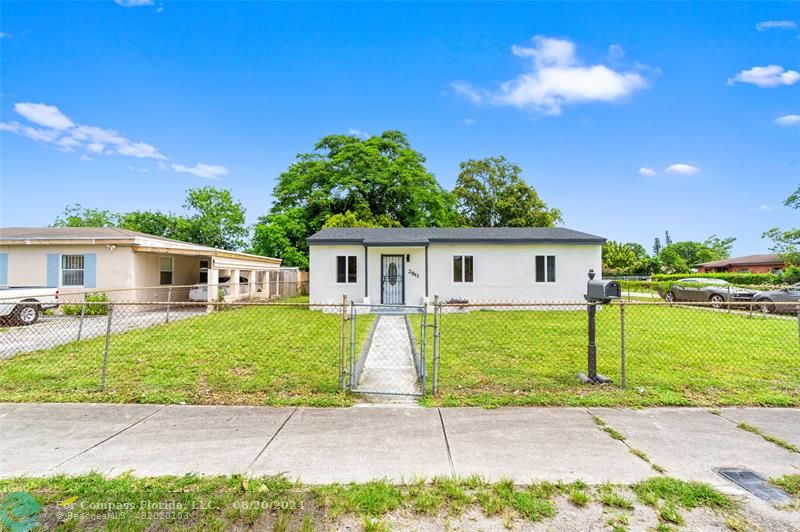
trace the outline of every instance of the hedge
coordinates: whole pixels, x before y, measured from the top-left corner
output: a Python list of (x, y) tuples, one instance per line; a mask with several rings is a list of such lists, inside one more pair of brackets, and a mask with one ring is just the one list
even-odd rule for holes
[(724, 280), (737, 285), (773, 285), (780, 284), (783, 276), (770, 273), (761, 274), (720, 272), (721, 273), (693, 273), (671, 274), (656, 274), (651, 276), (651, 280), (655, 282), (668, 281), (673, 281), (685, 278), (707, 278)]

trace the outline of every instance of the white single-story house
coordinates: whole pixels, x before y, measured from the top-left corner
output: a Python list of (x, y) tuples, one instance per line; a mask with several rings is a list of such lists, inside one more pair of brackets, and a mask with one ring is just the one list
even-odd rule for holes
[(547, 301), (582, 301), (586, 290), (588, 270), (593, 269), (599, 276), (602, 269), (601, 249), (605, 238), (560, 227), (554, 228), (326, 228), (309, 237), (310, 275), (309, 295), (311, 303), (328, 304), (341, 302), (344, 293), (356, 303), (423, 305), (437, 294), (443, 302), (453, 300), (474, 302)]
[[(218, 285), (221, 278), (230, 278), (229, 300), (240, 299), (259, 293), (259, 297), (268, 297), (270, 275), (277, 275), (280, 269), (280, 259), (222, 250), (118, 228), (102, 227), (60, 227), (24, 228), (0, 228), (0, 286), (58, 287), (62, 293), (94, 291), (106, 291), (112, 300), (144, 301), (187, 300), (189, 286), (199, 284)], [(207, 290), (209, 300), (219, 295), (216, 290)], [(247, 283), (237, 284), (237, 279), (247, 279)], [(184, 287), (180, 291), (171, 287)]]

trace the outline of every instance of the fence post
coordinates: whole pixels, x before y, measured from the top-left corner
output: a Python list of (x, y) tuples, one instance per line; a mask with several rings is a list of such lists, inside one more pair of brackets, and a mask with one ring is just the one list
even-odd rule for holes
[(433, 356), (432, 392), (434, 396), (438, 390), (438, 364), (439, 352), (440, 330), (439, 331), (440, 323), (440, 309), (439, 296), (434, 294), (434, 323)]
[(421, 329), (421, 349), (419, 367), (422, 396), (425, 397), (427, 390), (427, 342), (428, 326), (427, 322), (428, 318), (428, 302), (426, 301), (423, 310)]
[(84, 300), (81, 309), (81, 313), (79, 322), (79, 326), (77, 336), (77, 341), (81, 340), (83, 324), (85, 315), (86, 304)]
[(171, 298), (172, 290), (172, 286), (170, 286), (168, 290), (168, 298), (167, 302), (166, 311), (165, 323), (169, 323), (170, 309)]
[(341, 323), (340, 342), (340, 349), (341, 359), (340, 363), (341, 385), (342, 392), (346, 390), (346, 383), (345, 379), (346, 375), (346, 367), (345, 363), (346, 349), (347, 319), (347, 315), (348, 297), (346, 293), (342, 297)]
[(625, 323), (625, 305), (623, 300), (620, 307), (620, 316), (621, 338), (620, 337), (621, 345), (621, 387), (625, 389), (626, 383), (626, 366)]
[(797, 314), (798, 332), (798, 340), (800, 343), (800, 306), (797, 306), (796, 309)]
[(350, 343), (349, 366), (349, 379), (347, 379), (349, 383), (349, 388), (351, 391), (356, 384), (354, 381), (354, 363), (356, 344), (356, 312), (354, 303), (351, 299), (350, 304)]
[(111, 330), (113, 309), (113, 305), (108, 304), (107, 321), (107, 325), (103, 360), (101, 380), (101, 390), (105, 389), (107, 371), (107, 367), (109, 348)]

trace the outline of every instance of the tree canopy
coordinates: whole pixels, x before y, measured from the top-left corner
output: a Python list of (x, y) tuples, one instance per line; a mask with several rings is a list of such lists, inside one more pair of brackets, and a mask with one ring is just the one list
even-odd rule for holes
[(425, 227), (450, 226), (458, 224), (454, 196), (440, 186), (433, 175), (425, 168), (423, 155), (413, 149), (403, 133), (396, 131), (386, 131), (379, 135), (364, 139), (351, 135), (330, 135), (323, 138), (315, 145), (313, 152), (300, 154), (284, 173), (280, 175), (273, 193), (275, 199), (269, 214), (261, 218), (255, 229), (252, 247), (252, 252), (282, 258), (285, 264), (304, 267), (308, 265), (307, 237), (319, 230), (330, 220), (335, 225)]
[(533, 188), (521, 178), (521, 167), (508, 161), (502, 156), (476, 160), (471, 159), (461, 163), (454, 193), (457, 197), (459, 214), (463, 225), (478, 227), (552, 227), (563, 220), (559, 209), (550, 209)]
[[(774, 242), (769, 250), (781, 255), (787, 265), (800, 265), (800, 229), (796, 228), (786, 230), (782, 230), (778, 228), (772, 228), (764, 233), (762, 237), (769, 238)], [(800, 208), (800, 185), (784, 202), (784, 205), (791, 208), (796, 209)]]
[(245, 211), (240, 202), (234, 200), (229, 190), (206, 187), (188, 189), (186, 200), (183, 206), (186, 212), (182, 215), (157, 211), (135, 211), (118, 214), (105, 210), (82, 208), (79, 204), (66, 206), (64, 213), (56, 219), (54, 226), (67, 227), (118, 227), (164, 237), (222, 249), (237, 250), (244, 246), (248, 231), (245, 222)]

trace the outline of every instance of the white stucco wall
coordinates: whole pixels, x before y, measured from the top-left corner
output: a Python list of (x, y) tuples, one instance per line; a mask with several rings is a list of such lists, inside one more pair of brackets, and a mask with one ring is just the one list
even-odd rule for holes
[[(601, 272), (601, 245), (507, 245), (443, 244), (431, 246), (429, 250), (431, 296), (438, 294), (443, 302), (452, 299), (465, 299), (471, 302), (536, 301), (583, 301), (588, 279), (587, 274), (589, 269), (594, 269), (599, 279)], [(456, 255), (473, 255), (474, 283), (453, 283), (452, 257)], [(537, 283), (534, 276), (536, 255), (556, 255), (556, 283)]]
[[(430, 298), (438, 294), (443, 302), (452, 299), (465, 299), (471, 302), (532, 301), (582, 301), (585, 293), (588, 269), (594, 269), (599, 278), (601, 271), (601, 246), (568, 244), (551, 245), (517, 244), (432, 244), (429, 248), (428, 281)], [(364, 247), (360, 245), (311, 245), (310, 250), (310, 299), (312, 303), (339, 303), (344, 293), (357, 302), (364, 302)], [(416, 305), (423, 303), (425, 292), (425, 268), (424, 247), (370, 247), (368, 251), (369, 301), (373, 303), (381, 303), (381, 255), (410, 255), (410, 261), (405, 262), (405, 304)], [(536, 283), (534, 275), (535, 255), (556, 255), (556, 283)], [(358, 282), (354, 284), (336, 283), (336, 258), (340, 255), (356, 255)], [(454, 255), (473, 255), (474, 279), (472, 283), (453, 283), (452, 262)], [(410, 275), (409, 269), (420, 276)]]

